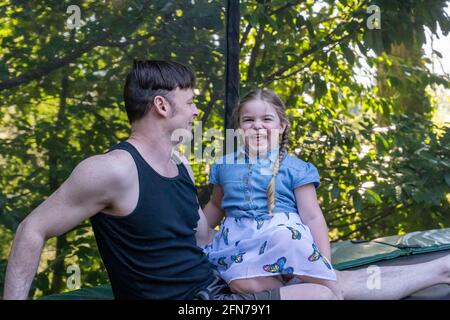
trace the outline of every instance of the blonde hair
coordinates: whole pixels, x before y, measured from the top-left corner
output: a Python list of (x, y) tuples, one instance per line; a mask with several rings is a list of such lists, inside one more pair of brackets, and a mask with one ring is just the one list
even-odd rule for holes
[(268, 185), (267, 192), (267, 203), (268, 211), (272, 216), (272, 211), (275, 206), (275, 179), (279, 171), (281, 163), (286, 155), (287, 153), (287, 148), (289, 141), (289, 134), (290, 124), (287, 117), (285, 104), (283, 102), (273, 91), (264, 89), (258, 89), (250, 92), (240, 100), (238, 106), (233, 111), (233, 117), (235, 128), (239, 128), (240, 114), (244, 105), (250, 101), (255, 100), (260, 100), (269, 103), (274, 108), (282, 123), (286, 124), (285, 129), (281, 136), (279, 148), (279, 154), (274, 165), (271, 179)]

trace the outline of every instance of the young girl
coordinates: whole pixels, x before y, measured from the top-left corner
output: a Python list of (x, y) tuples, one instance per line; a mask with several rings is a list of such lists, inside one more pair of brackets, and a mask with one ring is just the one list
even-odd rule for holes
[[(223, 221), (211, 244), (205, 246), (204, 250), (233, 292), (255, 292), (280, 287), (294, 280), (319, 284), (329, 287), (337, 297), (342, 298), (336, 282), (336, 275), (330, 262), (330, 245), (328, 239), (327, 226), (317, 201), (315, 190), (320, 184), (318, 172), (313, 165), (288, 154), (286, 150), (289, 134), (289, 123), (286, 116), (284, 104), (276, 94), (268, 90), (256, 90), (245, 96), (235, 110), (234, 119), (237, 128), (242, 129), (244, 138), (244, 147), (229, 155), (211, 166), (209, 181), (214, 185), (211, 199), (203, 210), (210, 226), (214, 227)], [(269, 136), (280, 133), (280, 144), (273, 143)]]

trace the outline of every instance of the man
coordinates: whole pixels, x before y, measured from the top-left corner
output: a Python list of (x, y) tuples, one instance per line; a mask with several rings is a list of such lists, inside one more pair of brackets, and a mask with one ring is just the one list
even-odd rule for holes
[[(216, 274), (198, 246), (207, 243), (211, 235), (211, 231), (198, 204), (192, 173), (186, 161), (181, 164), (174, 159), (172, 133), (179, 128), (190, 130), (198, 111), (194, 102), (195, 76), (189, 68), (176, 62), (164, 61), (136, 61), (126, 80), (124, 94), (125, 106), (131, 126), (131, 134), (128, 139), (112, 147), (108, 153), (90, 157), (78, 164), (69, 177), (50, 197), (34, 210), (18, 227), (7, 266), (4, 299), (26, 299), (39, 262), (41, 251), (47, 239), (67, 232), (86, 219), (90, 217), (101, 256), (108, 272), (115, 299), (333, 299), (337, 297), (327, 288), (317, 284), (303, 283), (252, 294), (232, 294), (224, 283)], [(345, 299), (397, 299), (434, 284), (450, 282), (450, 255), (443, 258), (414, 266), (388, 267), (381, 268), (382, 286), (383, 290), (371, 290), (366, 287), (367, 275), (366, 270), (338, 272), (338, 281)]]

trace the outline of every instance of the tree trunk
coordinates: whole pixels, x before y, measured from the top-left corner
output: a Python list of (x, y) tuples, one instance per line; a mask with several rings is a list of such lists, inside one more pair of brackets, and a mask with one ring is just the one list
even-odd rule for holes
[[(425, 116), (430, 112), (430, 105), (425, 92), (425, 87), (417, 87), (417, 83), (411, 81), (411, 76), (406, 76), (401, 69), (402, 65), (414, 65), (418, 66), (423, 65), (422, 59), (423, 55), (423, 51), (417, 41), (412, 41), (411, 44), (402, 43), (398, 44), (392, 44), (389, 49), (388, 53), (394, 60), (392, 65), (388, 67), (381, 65), (378, 67), (377, 80), (380, 90), (379, 92), (380, 96), (393, 99), (397, 103), (398, 107), (394, 112), (398, 114), (412, 115), (415, 113)], [(385, 126), (389, 124), (389, 118), (379, 110), (377, 113), (377, 123), (381, 126)], [(389, 87), (387, 84), (388, 74), (398, 79), (398, 83)]]
[[(54, 127), (54, 134), (50, 140), (48, 147), (49, 161), (49, 181), (50, 195), (59, 188), (60, 182), (58, 178), (58, 164), (60, 160), (57, 152), (52, 152), (56, 150), (63, 151), (60, 147), (64, 145), (67, 141), (61, 141), (57, 134), (63, 128), (63, 120), (66, 114), (67, 100), (69, 88), (69, 70), (67, 66), (62, 72), (63, 72), (61, 80), (61, 89), (59, 97), (59, 108)], [(62, 234), (56, 238), (56, 249), (55, 258), (57, 260), (53, 268), (53, 276), (50, 288), (51, 292), (60, 292), (63, 284), (62, 280), (65, 273), (65, 269), (64, 258), (58, 259), (58, 257), (62, 255), (67, 244), (66, 234)], [(70, 36), (70, 42), (75, 42), (75, 33), (72, 29)], [(56, 146), (56, 148), (52, 148), (52, 146)]]
[[(61, 130), (63, 117), (64, 117), (67, 103), (68, 89), (68, 72), (65, 68), (61, 81), (60, 103), (54, 131), (56, 133)], [(49, 150), (49, 182), (50, 194), (57, 190), (59, 186), (58, 169), (59, 157), (57, 153), (56, 153)], [(53, 276), (51, 284), (51, 292), (56, 293), (62, 290), (63, 281), (63, 276), (65, 273), (65, 266), (64, 259), (61, 259), (55, 263), (53, 270)], [(64, 234), (57, 237), (56, 244), (56, 249), (55, 260), (63, 253), (64, 249), (67, 244), (66, 235)], [(57, 146), (66, 143), (63, 141), (59, 141), (59, 138), (54, 134), (52, 137), (53, 142), (49, 146)]]

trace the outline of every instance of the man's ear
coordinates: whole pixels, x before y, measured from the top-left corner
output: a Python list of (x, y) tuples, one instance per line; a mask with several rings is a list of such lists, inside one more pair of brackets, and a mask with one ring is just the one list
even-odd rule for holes
[(154, 97), (153, 103), (153, 107), (155, 110), (155, 112), (164, 117), (166, 117), (170, 114), (169, 111), (170, 107), (167, 101), (164, 97), (158, 95)]

